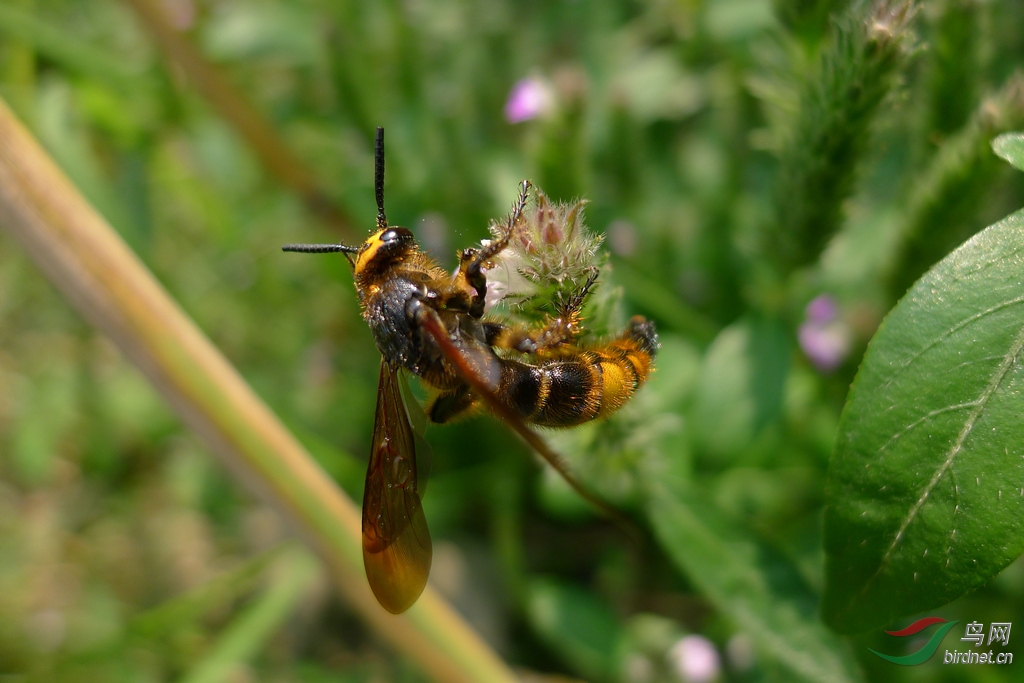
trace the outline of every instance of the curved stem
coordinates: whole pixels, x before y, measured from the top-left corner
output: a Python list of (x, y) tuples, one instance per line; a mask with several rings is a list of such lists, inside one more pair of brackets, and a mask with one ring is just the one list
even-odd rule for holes
[(213, 107), (253, 148), (266, 171), (287, 187), (298, 193), (312, 212), (320, 216), (349, 239), (357, 239), (362, 232), (352, 229), (353, 221), (323, 189), (307, 166), (295, 156), (263, 116), (230, 82), (216, 67), (208, 62), (165, 18), (158, 4), (148, 0), (127, 0), (166, 58), (181, 69), (188, 81)]

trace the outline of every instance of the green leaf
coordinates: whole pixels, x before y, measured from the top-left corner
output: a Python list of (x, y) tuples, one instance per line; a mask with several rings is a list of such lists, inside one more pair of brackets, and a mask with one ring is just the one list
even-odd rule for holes
[(743, 320), (724, 329), (708, 349), (698, 382), (692, 422), (698, 443), (711, 455), (723, 459), (733, 456), (749, 444), (763, 427), (777, 418), (781, 410), (784, 385), (788, 370), (790, 350), (787, 334), (775, 320)]
[(862, 677), (845, 644), (823, 626), (817, 618), (815, 598), (793, 566), (776, 552), (721, 516), (713, 506), (692, 492), (672, 491), (654, 478), (649, 481), (650, 495), (647, 513), (658, 539), (676, 565), (682, 569), (694, 585), (741, 629), (751, 637), (765, 656), (777, 661), (803, 680), (824, 682), (859, 681)]
[(274, 57), (294, 66), (303, 66), (321, 63), (324, 57), (321, 39), (323, 32), (318, 30), (317, 17), (298, 6), (282, 3), (264, 5), (229, 7), (211, 16), (209, 21), (204, 22), (204, 30), (201, 37), (205, 53), (218, 60), (235, 60), (242, 61)]
[(1021, 420), (1024, 384), (1024, 283), (1024, 212), (1018, 212), (975, 236), (928, 272), (888, 316), (870, 345), (846, 403), (828, 476), (824, 536), (827, 563), (823, 615), (836, 631), (852, 633), (887, 624), (898, 617), (940, 606), (986, 583), (1024, 550), (1024, 427)]
[(133, 620), (131, 627), (132, 633), (145, 640), (156, 641), (168, 639), (171, 635), (193, 626), (204, 617), (218, 610), (225, 610), (232, 601), (249, 592), (260, 578), (271, 561), (277, 560), (287, 546), (278, 546), (251, 559), (183, 595), (171, 599), (145, 612)]
[(1024, 133), (1014, 132), (1000, 135), (992, 141), (992, 147), (996, 154), (1006, 160), (1020, 170), (1024, 170)]
[(138, 59), (125, 59), (112, 53), (111, 46), (95, 46), (83, 41), (78, 32), (62, 30), (14, 3), (0, 3), (0, 35), (6, 40), (16, 40), (28, 42), (43, 56), (70, 72), (78, 73), (116, 86), (123, 91), (137, 90), (143, 87), (152, 87), (152, 81), (142, 73), (140, 68), (146, 64)]
[(577, 587), (551, 579), (538, 579), (530, 584), (527, 600), (527, 615), (538, 635), (552, 646), (553, 651), (579, 672), (595, 680), (607, 680), (614, 670), (617, 646), (622, 636), (622, 628), (614, 614), (608, 606), (589, 593)]

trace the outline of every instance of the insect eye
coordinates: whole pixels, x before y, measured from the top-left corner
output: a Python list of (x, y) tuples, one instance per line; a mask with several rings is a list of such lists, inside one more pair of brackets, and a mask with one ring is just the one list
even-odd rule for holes
[(412, 241), (413, 237), (411, 231), (405, 228), (399, 227), (394, 228), (390, 228), (380, 235), (380, 240), (385, 243), (392, 243)]

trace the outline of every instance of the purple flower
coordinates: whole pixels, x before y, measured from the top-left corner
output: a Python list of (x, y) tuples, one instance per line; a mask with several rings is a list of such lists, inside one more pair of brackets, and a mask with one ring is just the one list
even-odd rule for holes
[(805, 310), (805, 315), (808, 322), (813, 322), (819, 324), (826, 324), (831, 322), (838, 317), (838, 307), (836, 302), (830, 295), (822, 294), (813, 299), (807, 306)]
[(513, 87), (504, 108), (505, 117), (512, 124), (523, 122), (546, 114), (554, 108), (554, 95), (551, 87), (543, 78), (532, 76), (518, 81)]
[(830, 372), (839, 366), (849, 354), (851, 343), (851, 334), (848, 326), (839, 317), (839, 309), (834, 299), (828, 295), (819, 295), (808, 304), (805, 310), (805, 319), (798, 329), (798, 340), (803, 351), (814, 366), (821, 372)]

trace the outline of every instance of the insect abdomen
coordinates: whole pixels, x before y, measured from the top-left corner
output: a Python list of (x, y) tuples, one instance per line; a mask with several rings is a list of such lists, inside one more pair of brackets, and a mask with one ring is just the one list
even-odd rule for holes
[(569, 427), (611, 414), (625, 403), (642, 384), (650, 373), (657, 346), (657, 337), (652, 323), (636, 316), (623, 335), (602, 347), (581, 351), (566, 357), (529, 364), (503, 359), (498, 393), (526, 421), (543, 426)]

